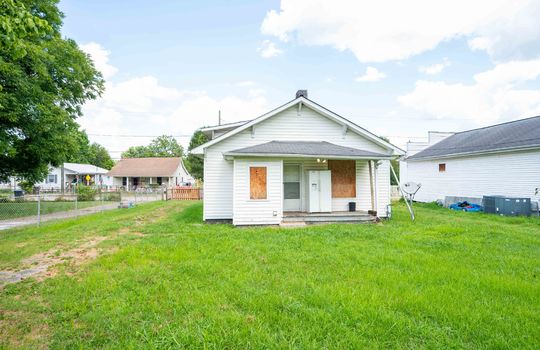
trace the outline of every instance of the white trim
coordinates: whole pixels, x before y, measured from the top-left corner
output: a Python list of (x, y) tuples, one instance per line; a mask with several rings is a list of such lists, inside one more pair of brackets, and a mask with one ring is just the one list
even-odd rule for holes
[(226, 152), (222, 154), (227, 161), (235, 158), (233, 157), (245, 157), (282, 158), (318, 158), (337, 159), (360, 160), (367, 160), (392, 159), (396, 157), (392, 156), (346, 156), (324, 155), (319, 155), (297, 154), (275, 154), (267, 153), (263, 154), (253, 153), (236, 153)]
[(232, 130), (204, 144), (199, 146), (191, 151), (192, 154), (204, 155), (204, 150), (223, 140), (239, 133), (246, 129), (267, 119), (299, 103), (312, 109), (324, 116), (335, 121), (339, 124), (346, 126), (360, 135), (365, 137), (377, 144), (400, 155), (406, 154), (403, 150), (383, 140), (375, 135), (353, 123), (315, 103), (301, 96), (275, 109)]

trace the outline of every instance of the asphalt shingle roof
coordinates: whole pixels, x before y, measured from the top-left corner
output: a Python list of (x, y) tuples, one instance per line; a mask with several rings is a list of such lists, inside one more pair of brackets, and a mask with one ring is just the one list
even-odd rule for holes
[(176, 171), (182, 162), (181, 158), (177, 157), (152, 157), (150, 158), (127, 158), (119, 160), (111, 170), (106, 174), (109, 176), (140, 177), (169, 177), (174, 176)]
[(411, 160), (442, 157), (481, 152), (523, 148), (540, 146), (540, 116), (530, 118), (462, 132), (457, 133), (407, 158)]
[(387, 155), (338, 145), (323, 141), (271, 141), (271, 142), (243, 148), (228, 152), (230, 154), (255, 154), (266, 155), (270, 154), (275, 155), (283, 155), (292, 156), (296, 155), (311, 156), (321, 156), (330, 157), (334, 156), (339, 157), (372, 157), (376, 158), (381, 157), (387, 157)]

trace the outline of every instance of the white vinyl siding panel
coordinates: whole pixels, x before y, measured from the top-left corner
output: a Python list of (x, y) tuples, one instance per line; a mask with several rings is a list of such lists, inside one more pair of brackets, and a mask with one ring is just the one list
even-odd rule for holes
[[(279, 224), (282, 219), (282, 202), (283, 194), (282, 189), (283, 175), (282, 160), (235, 159), (233, 163), (234, 170), (233, 201), (233, 225), (244, 225)], [(250, 199), (250, 167), (266, 167), (267, 199)]]
[[(349, 130), (344, 135), (342, 125), (335, 122), (304, 106), (299, 116), (297, 106), (288, 109), (254, 126), (254, 130), (247, 129), (210, 147), (205, 150), (204, 184), (204, 220), (219, 219), (233, 219), (233, 161), (223, 159), (223, 153), (234, 150), (276, 140), (277, 141), (325, 141), (339, 145), (356, 148), (368, 151), (387, 154), (388, 150)], [(326, 164), (317, 165), (316, 159), (305, 160), (303, 172), (305, 177), (306, 170), (313, 169), (326, 168)], [(358, 209), (364, 211), (366, 200), (363, 196), (359, 200)], [(341, 202), (333, 203), (333, 208), (344, 208)], [(365, 186), (365, 182), (361, 182), (360, 186)], [(369, 182), (368, 187), (367, 195), (369, 196)], [(361, 171), (368, 172), (362, 167)], [(368, 196), (367, 203), (371, 200)], [(308, 182), (306, 178), (304, 184)]]
[[(408, 162), (401, 164), (405, 170), (406, 177), (402, 178), (402, 182), (411, 181), (418, 182), (423, 185), (414, 198), (422, 202), (431, 202), (439, 199), (443, 201), (446, 196), (482, 197), (486, 195), (498, 195), (522, 197), (527, 197), (538, 201), (540, 196), (535, 196), (535, 188), (540, 187), (540, 150), (526, 151), (443, 159), (437, 160)], [(440, 163), (446, 163), (446, 171), (441, 173), (438, 168)]]

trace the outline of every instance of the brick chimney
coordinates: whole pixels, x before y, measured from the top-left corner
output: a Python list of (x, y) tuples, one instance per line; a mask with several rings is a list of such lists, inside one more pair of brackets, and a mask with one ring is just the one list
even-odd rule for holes
[(296, 98), (299, 98), (301, 96), (305, 98), (308, 98), (308, 90), (298, 90), (296, 93)]

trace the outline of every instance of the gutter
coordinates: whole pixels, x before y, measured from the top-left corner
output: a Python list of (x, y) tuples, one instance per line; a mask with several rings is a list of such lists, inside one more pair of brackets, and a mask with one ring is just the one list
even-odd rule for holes
[(395, 158), (394, 156), (388, 156), (384, 155), (378, 156), (350, 156), (328, 155), (296, 154), (281, 154), (267, 153), (263, 154), (259, 153), (238, 153), (226, 152), (222, 154), (226, 160), (230, 160), (236, 157), (260, 157), (283, 158), (321, 158), (334, 159), (357, 160), (391, 160)]

